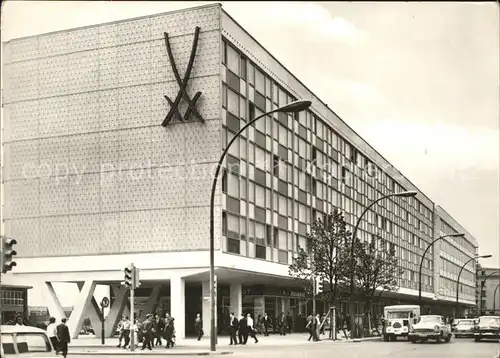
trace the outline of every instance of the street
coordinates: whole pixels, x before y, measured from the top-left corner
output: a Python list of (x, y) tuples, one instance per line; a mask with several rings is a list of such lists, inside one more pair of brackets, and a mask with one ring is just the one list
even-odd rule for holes
[[(390, 342), (377, 341), (355, 342), (332, 342), (324, 341), (317, 343), (308, 343), (292, 346), (261, 346), (255, 344), (227, 349), (233, 352), (233, 354), (223, 356), (238, 358), (256, 357), (265, 358), (318, 358), (322, 357), (335, 358), (365, 358), (386, 357), (427, 358), (431, 357), (442, 358), (493, 358), (497, 357), (500, 344), (494, 341), (476, 343), (470, 339), (454, 339), (448, 344), (437, 344), (432, 342), (421, 344), (412, 344), (406, 341)], [(126, 354), (131, 357), (157, 354), (165, 351), (161, 349), (155, 352), (139, 354)], [(105, 357), (123, 357), (124, 355), (116, 355), (110, 354)], [(88, 357), (89, 355), (76, 355), (71, 354), (72, 357)], [(182, 355), (186, 357), (198, 357), (201, 355)]]

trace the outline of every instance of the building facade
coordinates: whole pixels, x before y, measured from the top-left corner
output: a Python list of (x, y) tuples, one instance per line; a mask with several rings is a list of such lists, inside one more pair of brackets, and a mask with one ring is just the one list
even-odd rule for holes
[[(100, 319), (93, 294), (96, 285), (109, 285), (112, 304), (105, 328), (110, 333), (127, 306), (126, 290), (119, 286), (125, 266), (132, 262), (140, 269), (140, 314), (155, 310), (170, 311), (176, 318), (178, 337), (189, 334), (196, 313), (201, 312), (208, 333), (209, 198), (213, 176), (221, 151), (247, 120), (300, 98), (313, 101), (309, 110), (293, 115), (278, 113), (256, 122), (231, 147), (215, 193), (215, 221), (218, 327), (224, 327), (229, 312), (252, 312), (256, 318), (266, 310), (271, 315), (289, 311), (298, 319), (311, 311), (301, 286), (288, 276), (288, 266), (299, 247), (304, 245), (311, 223), (338, 208), (343, 211), (350, 229), (366, 204), (382, 195), (409, 190), (417, 191), (416, 198), (391, 198), (373, 208), (361, 223), (358, 237), (394, 249), (404, 270), (399, 291), (386, 297), (393, 302), (413, 302), (418, 294), (418, 270), (422, 253), (435, 236), (435, 204), (356, 133), (216, 4), (202, 7), (9, 41), (4, 46), (4, 181), (5, 197), (3, 219), (6, 234), (17, 239), (18, 265), (12, 275), (17, 281), (29, 283), (44, 294), (51, 316), (64, 315), (52, 283), (73, 281), (81, 290), (68, 324), (75, 338), (85, 316), (96, 322)], [(423, 298), (435, 303), (450, 297), (436, 297), (435, 248), (424, 259), (422, 282)]]
[(493, 268), (479, 267), (477, 271), (477, 286), (476, 305), (480, 315), (500, 315), (500, 268)]

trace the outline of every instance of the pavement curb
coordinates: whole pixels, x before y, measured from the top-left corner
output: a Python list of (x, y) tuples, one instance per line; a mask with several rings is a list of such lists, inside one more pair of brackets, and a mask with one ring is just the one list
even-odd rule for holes
[(136, 355), (149, 356), (167, 356), (165, 355), (174, 356), (201, 356), (224, 355), (229, 355), (234, 353), (230, 351), (223, 351), (215, 352), (205, 351), (167, 352), (157, 352), (145, 351), (147, 352), (136, 351), (132, 352), (132, 351), (113, 352), (107, 351), (83, 351), (81, 352), (69, 352), (68, 355), (77, 355), (100, 356), (118, 355), (123, 356), (131, 355), (136, 356)]

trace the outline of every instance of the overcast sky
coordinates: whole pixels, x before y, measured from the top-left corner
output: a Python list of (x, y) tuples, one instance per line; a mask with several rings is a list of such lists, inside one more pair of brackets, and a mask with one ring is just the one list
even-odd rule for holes
[[(435, 202), (439, 204), (461, 223), (479, 241), (480, 253), (491, 253), (495, 257), (481, 262), (487, 266), (499, 266), (499, 205), (499, 7), (494, 3), (343, 3), (337, 2), (313, 3), (222, 2), (223, 8), (332, 109)], [(2, 8), (2, 40), (151, 14), (209, 3), (204, 2), (62, 2), (6, 1)]]

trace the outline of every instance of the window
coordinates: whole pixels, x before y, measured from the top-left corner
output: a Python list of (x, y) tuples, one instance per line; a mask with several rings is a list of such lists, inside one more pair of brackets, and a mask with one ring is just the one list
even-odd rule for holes
[(259, 244), (264, 245), (266, 241), (266, 234), (265, 225), (257, 222), (255, 222), (255, 234), (256, 242)]
[(226, 225), (223, 224), (223, 228), (225, 225), (226, 229), (226, 233), (228, 237), (237, 238), (239, 237), (239, 219), (237, 216), (225, 213), (223, 213), (223, 221), (225, 216), (226, 218)]
[(255, 147), (255, 164), (256, 168), (260, 169), (264, 171), (266, 170), (266, 158), (265, 151), (262, 149), (258, 147)]
[(261, 94), (265, 94), (265, 77), (263, 73), (260, 70), (256, 69), (255, 72), (255, 86), (256, 90), (260, 92)]
[(240, 181), (238, 176), (234, 174), (225, 172), (225, 176), (227, 177), (227, 194), (235, 198), (239, 198), (239, 187)]
[(227, 89), (227, 110), (231, 113), (237, 117), (239, 117), (239, 99), (240, 99), (239, 95), (235, 92), (228, 88)]
[(241, 59), (240, 73), (240, 77), (245, 80), (246, 80), (247, 76), (246, 59), (246, 58), (242, 56)]
[(240, 58), (239, 54), (232, 46), (228, 45), (227, 44), (226, 50), (227, 64), (227, 68), (235, 74), (239, 74), (239, 66)]
[(265, 206), (266, 201), (265, 200), (265, 188), (259, 185), (255, 185), (255, 203), (256, 205), (264, 208)]
[(262, 259), (266, 259), (266, 247), (261, 245), (256, 245), (255, 250), (255, 257), (258, 258)]
[(288, 216), (287, 207), (287, 199), (285, 196), (281, 195), (279, 195), (279, 212), (281, 215)]
[(273, 175), (278, 176), (279, 176), (280, 158), (278, 156), (274, 155), (273, 156)]
[(233, 253), (240, 254), (240, 242), (241, 241), (230, 238), (227, 238), (227, 252)]
[[(18, 333), (16, 338), (18, 347), (19, 353), (40, 352), (51, 352), (50, 344), (48, 340), (45, 335), (33, 333)], [(3, 341), (3, 334), (2, 339)]]

